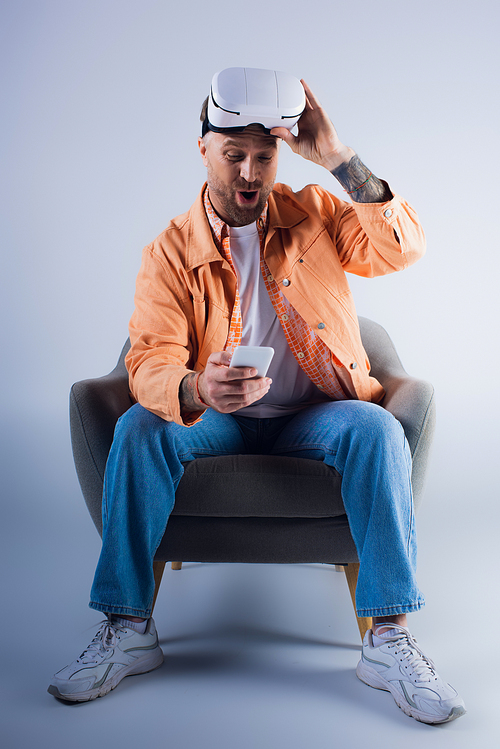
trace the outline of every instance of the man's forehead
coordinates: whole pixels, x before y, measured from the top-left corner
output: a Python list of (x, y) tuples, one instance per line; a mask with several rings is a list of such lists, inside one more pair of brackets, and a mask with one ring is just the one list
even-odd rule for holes
[(241, 147), (250, 146), (267, 149), (270, 148), (277, 149), (279, 144), (280, 139), (261, 132), (245, 130), (247, 131), (241, 133), (217, 134), (221, 136), (220, 142), (222, 147), (233, 145)]

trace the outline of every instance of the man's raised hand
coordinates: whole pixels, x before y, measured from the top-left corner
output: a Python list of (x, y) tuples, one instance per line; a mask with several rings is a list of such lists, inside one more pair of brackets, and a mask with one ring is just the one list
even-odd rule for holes
[(342, 143), (338, 137), (337, 133), (330, 119), (313, 93), (304, 80), (301, 80), (306, 96), (306, 107), (298, 122), (298, 136), (293, 135), (287, 128), (272, 128), (271, 134), (279, 137), (286, 142), (294, 152), (303, 157), (332, 171), (342, 164), (347, 162), (356, 154), (353, 150)]

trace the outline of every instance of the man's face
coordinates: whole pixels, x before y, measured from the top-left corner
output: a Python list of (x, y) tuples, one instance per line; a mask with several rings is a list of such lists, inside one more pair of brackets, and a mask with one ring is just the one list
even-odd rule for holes
[(211, 203), (220, 217), (230, 226), (245, 226), (257, 220), (261, 214), (274, 184), (278, 165), (279, 139), (256, 131), (247, 130), (243, 133), (233, 134), (215, 133), (211, 132), (203, 139), (199, 138), (199, 146), (203, 161), (207, 169), (207, 178)]

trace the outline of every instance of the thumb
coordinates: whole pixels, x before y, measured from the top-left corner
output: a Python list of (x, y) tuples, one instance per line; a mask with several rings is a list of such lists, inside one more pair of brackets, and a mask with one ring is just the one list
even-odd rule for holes
[(229, 366), (232, 356), (229, 352), (225, 351), (220, 352), (214, 352), (208, 357), (207, 364), (212, 364), (218, 366)]
[(282, 127), (275, 127), (270, 130), (271, 135), (279, 137), (283, 140), (292, 148), (296, 140), (296, 136), (291, 133), (291, 131), (286, 128)]

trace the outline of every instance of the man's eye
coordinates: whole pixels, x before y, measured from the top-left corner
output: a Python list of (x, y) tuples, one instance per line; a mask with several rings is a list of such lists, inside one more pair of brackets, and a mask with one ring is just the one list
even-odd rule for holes
[(228, 158), (231, 160), (236, 160), (234, 161), (240, 160), (243, 158), (242, 156), (238, 154), (234, 154), (230, 153), (231, 154), (226, 154), (227, 158)]

